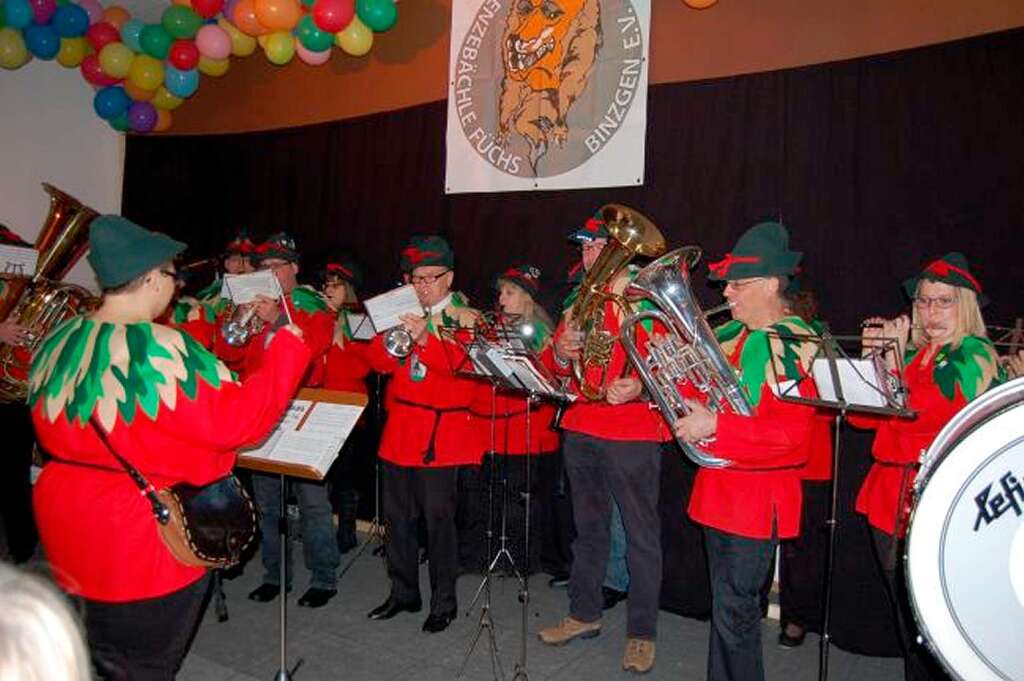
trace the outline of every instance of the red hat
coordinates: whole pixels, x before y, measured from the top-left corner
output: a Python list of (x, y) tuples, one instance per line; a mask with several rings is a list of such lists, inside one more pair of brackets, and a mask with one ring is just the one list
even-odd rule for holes
[(509, 282), (521, 288), (533, 298), (540, 292), (540, 286), (541, 270), (534, 266), (527, 264), (522, 264), (510, 267), (496, 277), (496, 283), (499, 287), (502, 282)]
[(255, 245), (249, 237), (246, 230), (240, 230), (236, 235), (234, 239), (225, 246), (225, 256), (239, 255), (244, 256), (249, 256), (255, 251)]

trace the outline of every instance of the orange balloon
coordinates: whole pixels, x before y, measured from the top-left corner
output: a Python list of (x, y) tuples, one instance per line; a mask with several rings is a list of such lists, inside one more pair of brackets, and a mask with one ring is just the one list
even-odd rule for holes
[(717, 3), (718, 0), (684, 0), (684, 3), (689, 7), (695, 9), (704, 9), (708, 8)]
[(129, 78), (126, 78), (122, 84), (126, 94), (132, 99), (136, 101), (149, 101), (154, 97), (156, 90), (148, 90), (140, 87)]
[(170, 127), (172, 120), (172, 115), (169, 110), (161, 109), (156, 109), (157, 115), (157, 120), (153, 129), (154, 132), (161, 132), (166, 130)]
[(191, 0), (172, 0), (172, 4), (183, 6), (191, 8)]
[(260, 23), (272, 31), (289, 31), (294, 28), (302, 16), (302, 4), (297, 0), (254, 0), (255, 13)]
[(131, 17), (130, 13), (123, 7), (116, 5), (112, 5), (103, 10), (102, 20), (111, 24), (120, 30), (124, 23), (126, 23)]
[(266, 26), (260, 23), (255, 11), (254, 0), (239, 0), (235, 6), (233, 19), (236, 27), (244, 33), (251, 36), (257, 36), (265, 34), (269, 32)]

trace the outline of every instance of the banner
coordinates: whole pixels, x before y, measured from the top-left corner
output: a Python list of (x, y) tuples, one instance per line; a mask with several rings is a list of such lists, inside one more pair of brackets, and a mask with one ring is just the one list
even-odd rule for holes
[(447, 193), (544, 190), (643, 184), (650, 17), (650, 0), (460, 0), (453, 2), (448, 105), (446, 188)]

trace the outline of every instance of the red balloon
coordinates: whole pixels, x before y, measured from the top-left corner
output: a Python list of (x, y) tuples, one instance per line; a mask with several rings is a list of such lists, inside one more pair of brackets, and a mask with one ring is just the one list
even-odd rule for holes
[(180, 70), (190, 70), (196, 68), (199, 61), (200, 53), (194, 41), (183, 39), (173, 41), (168, 54), (168, 61), (176, 68)]
[(221, 12), (224, 6), (224, 0), (192, 0), (191, 5), (192, 9), (200, 16), (205, 19), (212, 18)]
[(97, 53), (108, 43), (120, 41), (120, 32), (115, 26), (107, 22), (98, 22), (91, 25), (86, 32), (86, 37), (89, 42)]
[(80, 66), (82, 75), (86, 81), (95, 86), (100, 87), (111, 86), (121, 81), (110, 76), (103, 72), (97, 54), (89, 54), (82, 62)]
[(316, 0), (313, 9), (313, 18), (315, 23), (320, 30), (330, 33), (336, 33), (344, 29), (351, 21), (355, 13), (354, 0)]

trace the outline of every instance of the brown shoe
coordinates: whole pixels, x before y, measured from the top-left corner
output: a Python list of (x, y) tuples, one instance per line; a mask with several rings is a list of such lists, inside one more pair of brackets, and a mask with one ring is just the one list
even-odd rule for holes
[(655, 642), (652, 640), (629, 637), (627, 640), (623, 660), (623, 669), (627, 671), (632, 671), (636, 673), (646, 673), (650, 671), (654, 664), (655, 658)]
[(600, 620), (589, 623), (579, 621), (568, 615), (556, 625), (542, 630), (538, 634), (539, 640), (548, 645), (563, 645), (577, 638), (591, 638), (599, 635), (601, 626)]

